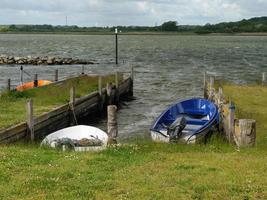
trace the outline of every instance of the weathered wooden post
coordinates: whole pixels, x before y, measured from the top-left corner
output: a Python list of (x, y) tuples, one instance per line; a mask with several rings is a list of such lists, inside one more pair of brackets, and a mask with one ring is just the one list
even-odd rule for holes
[(38, 74), (35, 74), (34, 77), (34, 87), (38, 87)]
[(33, 102), (31, 98), (27, 103), (26, 105), (27, 115), (27, 124), (28, 132), (30, 136), (31, 141), (34, 141), (35, 136), (34, 133), (34, 124), (33, 109)]
[(101, 115), (103, 110), (104, 104), (103, 92), (102, 88), (103, 90), (102, 81), (102, 76), (99, 76), (98, 79), (98, 91), (100, 99), (99, 100), (99, 107), (100, 115)]
[(119, 72), (117, 70), (115, 73), (115, 85), (117, 89), (119, 86)]
[(22, 85), (24, 81), (23, 78), (23, 66), (21, 66), (20, 69), (20, 84)]
[(73, 116), (75, 124), (77, 125), (78, 124), (75, 112), (75, 95), (76, 97), (75, 91), (75, 87), (71, 87), (70, 90), (70, 95), (69, 106)]
[(130, 91), (129, 92), (130, 96), (131, 96), (135, 95), (133, 94), (134, 86), (134, 68), (132, 64), (131, 68), (131, 72), (130, 76), (131, 80)]
[(55, 76), (54, 81), (57, 82), (58, 80), (58, 69), (56, 69), (55, 72)]
[(256, 121), (251, 119), (241, 119), (239, 120), (238, 121), (238, 129), (235, 134), (235, 141), (238, 147), (251, 147), (255, 145), (256, 139)]
[(107, 125), (107, 131), (109, 139), (109, 144), (112, 144), (116, 143), (116, 139), (118, 134), (117, 115), (117, 106), (113, 105), (109, 105), (107, 111), (108, 118)]
[(218, 99), (220, 104), (221, 104), (223, 97), (223, 91), (221, 87), (219, 87), (218, 92)]
[(212, 100), (213, 102), (214, 92), (214, 79), (216, 79), (212, 76), (210, 76), (210, 80), (209, 91), (209, 100)]
[(229, 127), (228, 140), (231, 144), (233, 136), (234, 135), (235, 127), (235, 107), (234, 103), (230, 101), (229, 108), (229, 121), (228, 123)]
[(9, 91), (11, 90), (11, 79), (7, 79), (7, 85), (6, 90)]
[(262, 74), (262, 84), (263, 86), (266, 82), (266, 73), (264, 71)]
[(107, 95), (107, 100), (106, 105), (115, 105), (116, 103), (116, 89), (115, 85), (114, 85), (110, 82), (111, 83), (107, 83), (106, 89)]
[(203, 90), (204, 94), (203, 95), (206, 100), (208, 98), (207, 91), (207, 83), (206, 78), (207, 74), (205, 70), (204, 72), (203, 85)]
[(82, 69), (82, 73), (80, 74), (84, 75), (85, 73), (85, 68), (83, 64)]

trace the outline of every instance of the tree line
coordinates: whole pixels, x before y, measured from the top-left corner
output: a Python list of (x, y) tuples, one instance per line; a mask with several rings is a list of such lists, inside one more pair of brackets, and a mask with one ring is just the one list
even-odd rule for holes
[(252, 32), (267, 32), (267, 17), (260, 17), (256, 18), (252, 18), (247, 20), (246, 19), (236, 22), (226, 22), (215, 24), (207, 24), (203, 26), (195, 25), (197, 26), (187, 25), (178, 25), (178, 22), (174, 21), (170, 21), (166, 22), (159, 26), (129, 26), (107, 27), (90, 27), (68, 26), (64, 26), (40, 25), (14, 25), (6, 26), (3, 28), (0, 27), (0, 32), (97, 32), (110, 33), (114, 32), (115, 28), (117, 28), (122, 32), (190, 32), (199, 34), (218, 33), (229, 33)]

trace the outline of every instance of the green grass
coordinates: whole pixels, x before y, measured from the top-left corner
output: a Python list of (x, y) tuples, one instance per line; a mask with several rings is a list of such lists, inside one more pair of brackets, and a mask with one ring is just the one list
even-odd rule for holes
[[(37, 116), (61, 105), (69, 102), (70, 89), (73, 85), (76, 89), (76, 97), (78, 98), (86, 95), (92, 92), (97, 90), (98, 84), (98, 77), (90, 76), (84, 76), (77, 78), (73, 78), (63, 82), (62, 84), (56, 85), (50, 85), (34, 89), (28, 90), (21, 92), (14, 92), (16, 91), (8, 92), (4, 92), (0, 97), (0, 130), (11, 126), (21, 122), (26, 121), (26, 102), (31, 98), (34, 104), (34, 114)], [(106, 76), (103, 81), (103, 85), (105, 85), (107, 81), (114, 81), (114, 76)]]
[(266, 151), (267, 149), (267, 94), (267, 87), (259, 85), (241, 86), (229, 84), (223, 84), (223, 91), (225, 95), (229, 98), (236, 104), (236, 117), (240, 119), (255, 119), (257, 122), (257, 145), (261, 148), (265, 148)]
[(160, 144), (148, 142), (133, 141), (127, 145), (113, 146), (102, 152), (96, 153), (86, 152), (82, 153), (72, 152), (62, 152), (31, 145), (20, 144), (0, 147), (0, 199), (103, 199), (107, 200), (122, 199), (197, 199), (267, 199), (267, 158), (265, 126), (266, 118), (262, 118), (266, 110), (266, 88), (259, 86), (235, 86), (228, 84), (223, 87), (225, 93), (233, 98), (238, 109), (238, 116), (245, 117), (249, 112), (251, 117), (257, 119), (257, 144), (255, 148), (239, 149), (225, 142), (216, 134), (207, 145), (190, 145)]

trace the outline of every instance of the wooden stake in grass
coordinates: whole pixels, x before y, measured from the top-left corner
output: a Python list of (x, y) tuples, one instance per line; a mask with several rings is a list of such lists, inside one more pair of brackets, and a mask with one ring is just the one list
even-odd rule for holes
[(7, 85), (6, 90), (9, 91), (11, 90), (11, 79), (8, 79), (7, 81)]
[(27, 125), (31, 140), (32, 141), (34, 141), (34, 124), (33, 109), (33, 102), (31, 98), (27, 103), (26, 107), (27, 113)]
[(113, 105), (109, 105), (111, 106), (108, 106), (108, 111), (107, 115), (108, 115), (107, 127), (107, 131), (109, 138), (109, 143), (116, 143), (116, 139), (118, 134), (117, 117), (117, 106)]
[(230, 101), (229, 108), (229, 128), (228, 141), (231, 142), (234, 134), (234, 128), (235, 112), (235, 104), (234, 106), (233, 102)]

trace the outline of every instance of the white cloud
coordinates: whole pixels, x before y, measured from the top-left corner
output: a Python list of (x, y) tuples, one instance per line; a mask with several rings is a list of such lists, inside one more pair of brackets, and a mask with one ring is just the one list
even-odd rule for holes
[(97, 22), (99, 26), (114, 25), (153, 25), (157, 22), (159, 24), (168, 20), (175, 20), (182, 24), (204, 24), (208, 22), (213, 23), (224, 21), (233, 21), (256, 16), (262, 16), (267, 14), (267, 0), (179, 0), (37, 0), (0, 0), (0, 24), (25, 24), (29, 23), (34, 24), (64, 24), (66, 15), (68, 16), (69, 24), (75, 24), (83, 26), (94, 26)]

